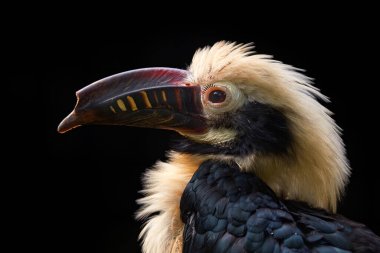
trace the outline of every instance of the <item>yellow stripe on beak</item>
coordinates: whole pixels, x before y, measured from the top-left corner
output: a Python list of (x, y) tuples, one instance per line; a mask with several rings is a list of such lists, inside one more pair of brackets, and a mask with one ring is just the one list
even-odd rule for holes
[(132, 110), (133, 111), (139, 110), (138, 109), (138, 108), (134, 100), (131, 96), (127, 96), (128, 101)]
[(114, 110), (113, 106), (110, 106), (110, 110), (114, 113), (116, 113), (115, 108)]
[(140, 94), (141, 94), (146, 107), (147, 108), (152, 108), (152, 106), (150, 102), (149, 98), (146, 92), (144, 91), (140, 92)]
[(164, 90), (161, 91), (162, 99), (165, 101), (163, 102), (167, 102), (167, 99), (166, 94)]
[(117, 104), (122, 111), (127, 111), (126, 107), (124, 103), (121, 99), (118, 99), (117, 102)]

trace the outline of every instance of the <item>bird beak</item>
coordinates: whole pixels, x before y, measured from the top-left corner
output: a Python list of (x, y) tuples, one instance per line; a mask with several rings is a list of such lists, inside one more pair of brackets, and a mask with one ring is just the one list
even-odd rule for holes
[(100, 80), (80, 90), (76, 93), (77, 97), (77, 103), (73, 111), (62, 121), (58, 127), (58, 132), (63, 133), (81, 125), (91, 124), (122, 125), (166, 129), (175, 130), (183, 134), (195, 134), (203, 133), (206, 129), (206, 125), (205, 120), (202, 116), (201, 91), (200, 86), (189, 84), (185, 81), (189, 73), (185, 70), (166, 68), (146, 68), (121, 73)]

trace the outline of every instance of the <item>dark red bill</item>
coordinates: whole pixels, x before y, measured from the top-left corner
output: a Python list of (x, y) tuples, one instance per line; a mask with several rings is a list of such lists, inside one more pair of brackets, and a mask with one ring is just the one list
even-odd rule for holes
[(202, 133), (206, 128), (205, 120), (202, 115), (201, 90), (199, 86), (186, 83), (188, 72), (184, 70), (168, 68), (146, 68), (121, 73), (100, 80), (80, 90), (76, 93), (77, 97), (77, 103), (73, 111), (59, 125), (58, 130), (61, 134), (80, 125), (91, 124), (122, 125), (176, 130), (183, 133)]

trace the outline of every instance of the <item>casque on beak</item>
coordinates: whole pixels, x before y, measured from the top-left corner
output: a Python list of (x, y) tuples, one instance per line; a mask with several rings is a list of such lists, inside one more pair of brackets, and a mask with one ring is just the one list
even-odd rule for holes
[(206, 125), (205, 120), (202, 116), (201, 90), (199, 86), (185, 83), (188, 72), (184, 70), (168, 68), (146, 68), (121, 73), (100, 80), (80, 90), (76, 93), (77, 97), (77, 103), (73, 111), (62, 121), (58, 127), (58, 132), (63, 133), (81, 125), (92, 124), (121, 125), (166, 129), (175, 130), (183, 134), (192, 134), (203, 133), (206, 129)]

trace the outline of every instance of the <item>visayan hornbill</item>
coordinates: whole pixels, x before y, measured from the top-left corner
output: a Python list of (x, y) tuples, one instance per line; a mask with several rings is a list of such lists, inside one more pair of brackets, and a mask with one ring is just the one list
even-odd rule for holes
[(197, 51), (188, 70), (165, 68), (149, 68), (130, 71), (114, 75), (98, 81), (77, 92), (77, 104), (74, 110), (59, 126), (58, 131), (62, 133), (80, 125), (91, 124), (109, 124), (168, 129), (178, 131), (183, 137), (169, 154), (169, 162), (159, 162), (144, 175), (145, 197), (137, 201), (142, 205), (136, 217), (147, 220), (140, 236), (143, 240), (143, 251), (147, 253), (178, 252), (317, 252), (321, 253), (380, 252), (380, 239), (366, 227), (335, 214), (337, 203), (348, 180), (350, 172), (339, 128), (331, 117), (329, 110), (320, 104), (317, 100), (329, 100), (311, 85), (311, 80), (290, 66), (274, 60), (268, 55), (253, 54), (251, 45), (220, 42)]

